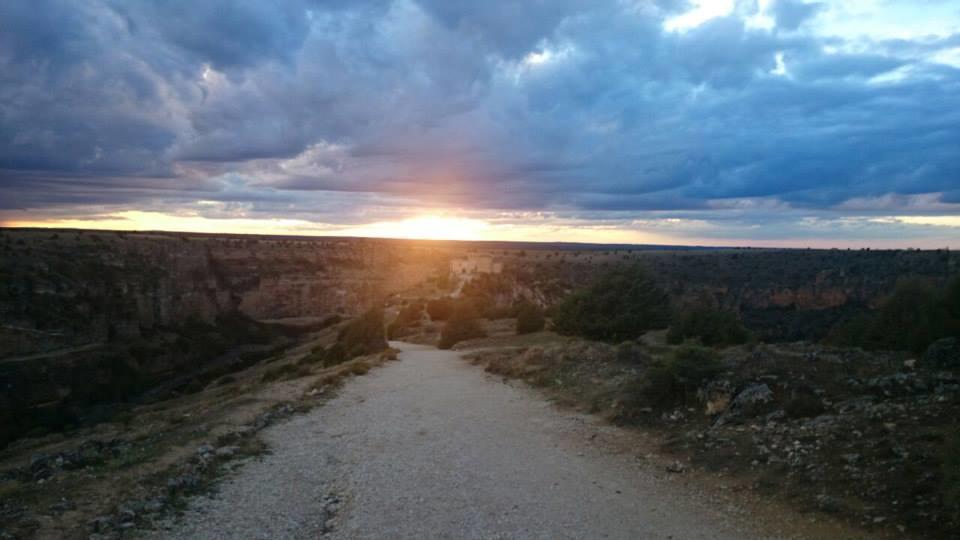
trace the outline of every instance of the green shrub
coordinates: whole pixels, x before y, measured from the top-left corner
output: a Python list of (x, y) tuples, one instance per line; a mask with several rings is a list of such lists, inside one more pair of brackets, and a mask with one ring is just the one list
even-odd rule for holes
[(824, 340), (828, 344), (841, 347), (861, 347), (870, 348), (869, 338), (874, 322), (872, 314), (862, 313), (839, 322), (831, 328)]
[(399, 312), (396, 318), (387, 328), (387, 334), (390, 339), (394, 339), (402, 336), (408, 334), (410, 329), (419, 325), (424, 307), (423, 303), (412, 303), (402, 308)]
[(545, 323), (545, 319), (543, 311), (540, 307), (533, 304), (525, 302), (518, 307), (516, 311), (517, 323), (516, 330), (517, 334), (524, 334), (536, 332), (543, 330)]
[(956, 276), (944, 287), (937, 287), (927, 280), (916, 278), (901, 281), (876, 312), (859, 315), (841, 322), (832, 328), (825, 340), (829, 343), (842, 346), (858, 346), (869, 349), (905, 350), (920, 353), (936, 340), (946, 337), (960, 337), (960, 276)]
[(701, 347), (689, 346), (679, 347), (674, 353), (670, 365), (670, 369), (684, 388), (689, 391), (694, 391), (707, 381), (711, 380), (724, 371), (724, 367), (712, 350)]
[(678, 344), (691, 339), (697, 339), (705, 346), (727, 346), (745, 343), (748, 338), (748, 333), (736, 315), (728, 311), (710, 308), (690, 308), (680, 312), (674, 319), (667, 336), (668, 343)]
[(329, 367), (344, 362), (349, 359), (343, 345), (339, 343), (336, 343), (324, 351), (323, 356), (323, 363), (324, 367)]
[(667, 407), (673, 405), (682, 399), (684, 395), (684, 390), (666, 362), (659, 362), (649, 367), (643, 377), (640, 392), (645, 402), (655, 407)]
[(615, 269), (588, 287), (572, 294), (554, 309), (554, 326), (558, 333), (566, 335), (577, 335), (592, 339), (610, 342), (618, 342), (638, 337), (648, 330), (664, 328), (669, 324), (669, 302), (666, 294), (640, 265), (633, 265)]
[(341, 346), (347, 359), (382, 351), (388, 347), (385, 335), (383, 312), (379, 307), (374, 307), (342, 328), (338, 334), (337, 344)]
[(648, 368), (644, 375), (640, 390), (644, 398), (653, 406), (664, 407), (684, 402), (703, 385), (724, 372), (724, 367), (712, 350), (701, 347), (685, 346), (675, 351), (669, 360), (657, 362)]
[(438, 345), (439, 349), (449, 349), (458, 342), (474, 338), (483, 337), (486, 335), (480, 325), (478, 314), (472, 303), (468, 300), (463, 300), (457, 302), (451, 313), (448, 321), (441, 333), (440, 341)]
[(870, 343), (880, 348), (908, 350), (921, 353), (931, 343), (938, 338), (947, 335), (948, 307), (941, 301), (940, 292), (928, 282), (916, 278), (899, 283), (893, 293), (883, 304), (877, 315), (868, 337)]

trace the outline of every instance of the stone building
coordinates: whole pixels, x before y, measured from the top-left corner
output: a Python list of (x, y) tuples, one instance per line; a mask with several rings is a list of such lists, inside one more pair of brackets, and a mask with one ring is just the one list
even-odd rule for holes
[(482, 273), (493, 274), (498, 274), (502, 271), (503, 263), (495, 261), (492, 257), (486, 256), (470, 256), (463, 258), (453, 259), (450, 263), (450, 270), (453, 274), (458, 276)]

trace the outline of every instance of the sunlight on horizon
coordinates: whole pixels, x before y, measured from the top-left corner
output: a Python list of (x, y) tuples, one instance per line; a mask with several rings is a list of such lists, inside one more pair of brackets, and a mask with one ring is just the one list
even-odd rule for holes
[[(81, 218), (15, 219), (0, 222), (0, 227), (50, 228), (130, 231), (180, 232), (206, 234), (229, 234), (354, 237), (427, 240), (532, 242), (563, 242), (597, 244), (648, 244), (729, 247), (736, 246), (771, 247), (855, 248), (868, 246), (891, 249), (909, 247), (939, 248), (953, 245), (940, 239), (879, 240), (839, 242), (834, 239), (803, 237), (775, 240), (734, 235), (723, 237), (712, 234), (714, 228), (707, 223), (694, 220), (665, 218), (601, 224), (558, 218), (506, 218), (497, 214), (489, 218), (461, 217), (447, 210), (431, 211), (405, 218), (350, 225), (317, 222), (300, 219), (279, 219), (243, 217), (213, 218), (196, 215), (178, 215), (144, 211), (130, 210)], [(856, 224), (888, 225), (897, 224), (920, 228), (946, 230), (960, 228), (960, 217), (949, 215), (922, 216), (876, 216), (850, 222)]]
[(197, 215), (175, 215), (153, 212), (131, 210), (82, 218), (55, 219), (14, 219), (0, 223), (4, 227), (53, 228), (131, 231), (157, 231), (211, 234), (237, 234), (334, 236), (434, 240), (546, 242), (575, 242), (605, 244), (684, 243), (679, 239), (660, 235), (638, 228), (575, 224), (547, 220), (528, 223), (520, 222), (495, 222), (479, 218), (459, 217), (442, 212), (433, 212), (396, 220), (383, 220), (359, 225), (343, 225), (319, 223), (298, 219), (224, 218), (210, 218)]
[(425, 215), (396, 221), (382, 221), (341, 230), (339, 234), (350, 236), (361, 236), (434, 240), (485, 240), (485, 233), (492, 226), (489, 222), (477, 219), (432, 215)]

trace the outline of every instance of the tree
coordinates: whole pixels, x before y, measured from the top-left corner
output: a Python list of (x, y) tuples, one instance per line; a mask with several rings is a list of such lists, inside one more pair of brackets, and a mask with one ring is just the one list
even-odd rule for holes
[(587, 338), (610, 342), (619, 342), (636, 338), (648, 330), (665, 328), (669, 323), (669, 298), (641, 265), (632, 265), (616, 268), (586, 288), (571, 294), (554, 309), (554, 328), (561, 334), (582, 336)]

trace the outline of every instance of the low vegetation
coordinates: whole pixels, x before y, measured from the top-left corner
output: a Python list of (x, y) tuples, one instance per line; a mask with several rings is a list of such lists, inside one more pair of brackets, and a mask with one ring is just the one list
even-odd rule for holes
[(333, 366), (363, 355), (367, 355), (385, 351), (388, 347), (385, 331), (383, 312), (379, 307), (374, 307), (341, 328), (338, 332), (336, 342), (327, 348), (318, 347), (300, 361), (304, 364), (319, 363), (326, 367)]
[(426, 305), (426, 310), (432, 321), (446, 321), (450, 316), (453, 310), (454, 302), (451, 298), (444, 297), (428, 301)]
[(667, 335), (668, 342), (672, 344), (679, 344), (685, 341), (694, 340), (705, 346), (720, 347), (745, 343), (750, 336), (735, 313), (721, 309), (700, 307), (691, 307), (677, 313)]
[(718, 376), (724, 369), (715, 352), (709, 349), (693, 346), (684, 346), (677, 349), (667, 358), (656, 362), (649, 366), (639, 384), (638, 394), (632, 397), (646, 402), (646, 406), (661, 408), (682, 404), (695, 400), (697, 389), (702, 385)]
[(387, 334), (390, 339), (396, 339), (407, 335), (412, 331), (421, 325), (425, 306), (422, 301), (416, 301), (408, 304), (402, 307), (394, 321), (390, 323), (387, 329)]
[(698, 346), (669, 346), (646, 340), (615, 345), (575, 339), (524, 348), (484, 349), (471, 356), (491, 373), (521, 379), (543, 390), (558, 403), (575, 406), (620, 424), (642, 426), (662, 435), (663, 451), (686, 466), (722, 474), (727, 482), (738, 482), (741, 489), (763, 497), (778, 496), (804, 508), (819, 509), (873, 530), (887, 530), (900, 537), (955, 538), (960, 528), (960, 446), (955, 419), (960, 412), (960, 376), (914, 363), (906, 353), (834, 348), (808, 343), (741, 345), (720, 350)]
[(478, 311), (470, 300), (461, 300), (455, 304), (448, 320), (442, 331), (438, 345), (439, 349), (449, 349), (458, 342), (474, 338), (485, 337), (485, 333), (480, 324)]
[(670, 303), (667, 295), (643, 267), (636, 264), (614, 269), (591, 285), (570, 295), (553, 309), (553, 327), (559, 334), (579, 336), (606, 342), (618, 342), (636, 338), (649, 330), (666, 328), (670, 320)]
[[(29, 437), (7, 448), (0, 471), (0, 538), (61, 537), (66, 529), (73, 536), (124, 537), (182, 510), (188, 497), (209, 490), (235, 461), (268, 451), (258, 432), (275, 422), (324, 403), (344, 381), (397, 358), (397, 351), (384, 347), (382, 316), (370, 312), (337, 328), (327, 328), (309, 336), (295, 351), (273, 349), (270, 345), (246, 346), (243, 352), (233, 351), (229, 364), (212, 366), (163, 399), (132, 404), (107, 422), (82, 426), (63, 434)], [(371, 354), (329, 367), (317, 366), (306, 358), (325, 351), (321, 344), (333, 341), (354, 351), (370, 351), (383, 344), (381, 355)], [(285, 381), (282, 392), (277, 392), (270, 382)], [(307, 357), (300, 357), (300, 351), (313, 344)]]
[(346, 354), (350, 358), (362, 355), (371, 354), (385, 350), (388, 346), (385, 335), (383, 312), (378, 306), (369, 310), (359, 317), (342, 328), (338, 334), (337, 343), (341, 345)]
[(844, 321), (833, 328), (826, 340), (829, 344), (860, 347), (873, 350), (902, 350), (920, 353), (936, 340), (945, 337), (960, 337), (960, 276), (953, 278), (945, 287), (937, 287), (927, 280), (915, 278), (901, 281), (875, 312), (863, 312)]
[(517, 334), (526, 334), (540, 331), (544, 329), (546, 321), (543, 310), (538, 306), (528, 302), (523, 302), (516, 309), (517, 326), (516, 329)]

